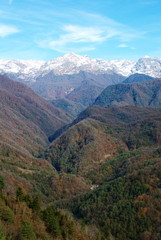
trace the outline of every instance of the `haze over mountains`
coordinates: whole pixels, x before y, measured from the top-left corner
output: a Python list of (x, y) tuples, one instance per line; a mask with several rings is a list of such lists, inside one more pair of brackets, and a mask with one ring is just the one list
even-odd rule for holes
[(121, 75), (126, 76), (136, 73), (141, 73), (146, 74), (153, 77), (160, 77), (161, 75), (160, 69), (161, 65), (161, 58), (153, 58), (146, 56), (141, 58), (137, 61), (127, 60), (109, 60), (93, 59), (86, 56), (81, 56), (74, 53), (70, 53), (65, 55), (46, 62), (42, 61), (30, 60), (6, 60), (0, 59), (0, 69), (1, 73), (13, 74), (13, 76), (17, 74), (17, 78), (23, 81), (27, 81), (25, 75), (29, 76), (28, 77), (28, 82), (30, 76), (30, 81), (36, 81), (37, 78), (45, 75), (52, 71), (54, 75), (65, 75), (63, 74), (71, 75), (79, 73), (81, 71), (93, 73), (97, 74), (102, 73), (107, 73), (114, 72)]
[(28, 85), (40, 95), (47, 99), (56, 99), (64, 97), (76, 89), (81, 86), (83, 81), (93, 80), (93, 85), (98, 86), (102, 89), (113, 83), (117, 83), (122, 81), (128, 76), (135, 73), (140, 73), (148, 75), (152, 77), (161, 77), (161, 59), (159, 58), (144, 57), (139, 59), (138, 61), (124, 60), (110, 60), (92, 59), (86, 56), (82, 56), (72, 53), (70, 53), (65, 55), (46, 62), (42, 61), (26, 60), (28, 61), (14, 60), (0, 60), (0, 73), (9, 77), (17, 80), (23, 82)]
[[(24, 83), (33, 89), (37, 94), (46, 99), (52, 101), (52, 104), (64, 110), (73, 117), (76, 117), (82, 110), (91, 105), (103, 90), (110, 85), (122, 82), (127, 78), (126, 82), (127, 81), (133, 81), (128, 78), (132, 79), (133, 74), (138, 74), (139, 82), (141, 79), (141, 74), (143, 80), (154, 77), (161, 77), (161, 59), (157, 58), (145, 57), (141, 58), (137, 61), (123, 60), (110, 60), (92, 59), (87, 56), (82, 56), (72, 53), (70, 53), (46, 62), (42, 61), (26, 60), (27, 61), (15, 60), (0, 60), (0, 73), (13, 79)], [(136, 81), (136, 75), (135, 77), (134, 81)], [(68, 112), (69, 108), (71, 113)], [(144, 75), (147, 75), (146, 79)]]

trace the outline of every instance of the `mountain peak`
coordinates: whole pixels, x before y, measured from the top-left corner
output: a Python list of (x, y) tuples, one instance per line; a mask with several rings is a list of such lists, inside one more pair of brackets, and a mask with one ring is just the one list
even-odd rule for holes
[(149, 56), (147, 56), (147, 55), (143, 57), (143, 59), (147, 59), (151, 57)]
[(128, 76), (135, 73), (140, 73), (154, 77), (161, 77), (161, 58), (154, 58), (147, 56), (142, 57), (138, 61), (126, 60), (104, 60), (93, 58), (88, 57), (90, 56), (85, 56), (79, 55), (73, 52), (71, 52), (64, 55), (45, 62), (41, 61), (25, 60), (27, 61), (17, 60), (4, 60), (0, 59), (0, 74), (6, 74), (10, 77), (15, 79), (19, 79), (23, 81), (35, 82), (38, 77), (42, 77), (51, 72), (55, 75), (62, 75), (66, 74), (70, 75), (79, 73), (80, 71), (91, 73), (96, 75), (101, 73), (102, 74), (109, 74), (114, 73), (119, 74), (124, 76)]
[(79, 55), (73, 52), (71, 52), (66, 54), (62, 57), (68, 57), (66, 58), (71, 57), (81, 57), (81, 55)]

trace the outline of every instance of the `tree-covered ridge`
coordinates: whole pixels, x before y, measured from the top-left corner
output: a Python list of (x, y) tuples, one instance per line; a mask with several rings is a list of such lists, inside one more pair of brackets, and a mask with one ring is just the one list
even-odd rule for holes
[(107, 108), (113, 107), (132, 106), (152, 107), (156, 108), (157, 107), (161, 107), (161, 79), (155, 79), (153, 80), (141, 81), (139, 82), (121, 83), (114, 85), (109, 86), (105, 89), (103, 91), (96, 100), (94, 104), (97, 105)]
[(73, 217), (66, 211), (60, 210), (53, 206), (42, 208), (42, 200), (37, 196), (34, 197), (28, 194), (25, 194), (19, 186), (14, 196), (7, 196), (3, 194), (4, 180), (2, 176), (0, 176), (0, 239), (3, 240), (69, 240), (67, 239), (76, 240), (89, 240), (96, 239), (95, 237), (93, 238), (90, 237), (90, 231), (94, 230), (95, 234), (99, 234), (99, 230), (95, 229), (90, 226), (86, 228), (79, 222), (73, 219)]
[[(149, 108), (127, 107), (106, 109), (96, 106), (92, 106), (85, 111), (77, 118), (73, 124), (52, 143), (45, 153), (44, 157), (52, 163), (60, 173), (70, 173), (82, 176), (91, 183), (91, 191), (86, 194), (76, 198), (69, 203), (70, 209), (76, 217), (80, 218), (86, 224), (93, 224), (100, 229), (103, 235), (99, 235), (98, 239), (135, 240), (147, 240), (160, 239), (161, 235), (159, 226), (161, 221), (160, 214), (160, 197), (161, 177), (160, 173), (161, 157), (161, 110)], [(62, 207), (66, 206), (63, 202)], [(59, 201), (58, 205), (61, 205)]]
[[(23, 92), (23, 84), (19, 89), (13, 84), (12, 91), (16, 92), (16, 97), (9, 93), (6, 85), (2, 90), (2, 107), (1, 129), (3, 143), (0, 149), (0, 168), (1, 172), (0, 183), (0, 238), (7, 240), (47, 239), (66, 240), (84, 239), (97, 240), (160, 240), (160, 200), (161, 133), (161, 108), (150, 108), (130, 106), (112, 108), (108, 109), (98, 106), (92, 106), (82, 112), (76, 120), (56, 132), (50, 145), (47, 139), (48, 134), (45, 129), (51, 127), (46, 125), (44, 115), (48, 117), (47, 105), (42, 116), (39, 111), (27, 108), (34, 103), (29, 101), (28, 92)], [(70, 210), (79, 220), (74, 219), (65, 209)], [(39, 108), (39, 100), (36, 96), (36, 108)], [(40, 125), (36, 126), (35, 121), (40, 121)], [(32, 121), (36, 115), (38, 119)]]
[(121, 151), (127, 151), (151, 145), (156, 145), (160, 143), (161, 139), (161, 110), (148, 108), (128, 107), (106, 109), (96, 106), (92, 106), (83, 112), (57, 139), (53, 141), (48, 149), (44, 153), (42, 157), (49, 161), (59, 172), (71, 173), (84, 175), (92, 169), (100, 167), (99, 165), (107, 161), (111, 156), (116, 155)]
[(144, 240), (161, 239), (161, 231), (160, 227), (161, 221), (161, 207), (160, 203), (161, 199), (161, 149), (158, 148), (154, 150), (145, 149), (144, 151), (121, 154), (103, 165), (99, 170), (89, 173), (88, 176), (98, 187), (94, 191), (83, 196), (73, 201), (70, 206), (73, 213), (87, 223), (93, 223), (101, 229), (104, 234), (104, 239), (129, 240)]

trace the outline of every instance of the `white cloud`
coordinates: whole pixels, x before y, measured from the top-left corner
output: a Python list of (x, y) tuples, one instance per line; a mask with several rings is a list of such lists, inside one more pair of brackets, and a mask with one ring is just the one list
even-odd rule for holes
[[(55, 50), (63, 53), (71, 51), (79, 52), (86, 51), (90, 51), (95, 49), (94, 44), (100, 43), (106, 40), (108, 36), (104, 30), (96, 27), (85, 27), (74, 25), (64, 25), (62, 28), (63, 32), (57, 39), (51, 40), (46, 40), (39, 42), (39, 46), (43, 47), (47, 47), (53, 50)], [(72, 46), (69, 45), (73, 44), (72, 45)]]
[(106, 38), (105, 33), (102, 29), (95, 27), (85, 27), (73, 25), (65, 25), (63, 28), (64, 31), (67, 32), (67, 33), (61, 36), (60, 39), (64, 42), (70, 42), (68, 41), (75, 42), (101, 42), (105, 40)]
[(0, 24), (0, 37), (5, 37), (12, 34), (20, 32), (19, 31), (19, 29), (14, 26)]
[(119, 44), (118, 47), (121, 48), (126, 48), (129, 47), (125, 44)]
[(126, 44), (122, 43), (123, 44), (120, 44), (116, 47), (121, 48), (127, 48), (133, 50), (137, 49), (135, 47), (131, 47)]
[(40, 47), (47, 48), (60, 52), (65, 53), (71, 51), (79, 52), (87, 50), (94, 50), (97, 46), (97, 45), (102, 43), (111, 39), (114, 39), (121, 43), (117, 46), (121, 48), (129, 47), (125, 44), (137, 38), (142, 37), (145, 33), (139, 32), (125, 25), (115, 21), (112, 19), (100, 15), (83, 12), (76, 11), (73, 15), (77, 15), (78, 22), (84, 23), (84, 26), (77, 24), (67, 24), (62, 26), (58, 33), (54, 32), (55, 36), (51, 33), (51, 37), (44, 40), (38, 41), (37, 42)]

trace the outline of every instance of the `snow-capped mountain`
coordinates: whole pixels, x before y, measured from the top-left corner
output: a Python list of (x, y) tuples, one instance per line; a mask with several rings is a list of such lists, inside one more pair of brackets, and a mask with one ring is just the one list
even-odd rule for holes
[(79, 73), (81, 71), (88, 72), (96, 74), (105, 73), (109, 73), (113, 72), (127, 76), (131, 73), (131, 68), (135, 65), (135, 61), (121, 60), (117, 60), (107, 61), (99, 59), (92, 59), (87, 56), (82, 56), (72, 53), (70, 53), (63, 56), (64, 57), (59, 57), (50, 61), (46, 62), (41, 68), (40, 70), (42, 74), (43, 75), (44, 75), (51, 71), (56, 75), (61, 75), (68, 74), (70, 75)]
[(23, 60), (0, 60), (0, 74), (5, 75), (13, 79), (24, 83), (29, 86), (38, 94), (42, 97), (48, 100), (56, 100), (65, 98), (76, 103), (83, 103), (85, 107), (90, 104), (107, 86), (123, 82), (128, 77), (135, 73), (139, 73), (153, 77), (161, 77), (161, 58), (157, 58), (145, 57), (141, 58), (137, 61), (125, 60), (111, 60), (93, 59), (87, 56), (81, 56), (74, 53), (68, 53), (61, 57), (56, 58), (49, 61)]
[(0, 74), (6, 75), (13, 78), (14, 79), (20, 79), (25, 81), (34, 82), (37, 76), (41, 66), (45, 63), (44, 61), (30, 60), (4, 60), (0, 59)]
[(154, 77), (161, 77), (161, 58), (152, 58), (147, 56), (139, 59), (138, 61), (124, 60), (109, 60), (93, 59), (86, 56), (81, 56), (74, 53), (70, 53), (60, 57), (44, 62), (45, 61), (28, 60), (0, 60), (0, 73), (19, 80), (32, 82), (36, 80), (38, 77), (42, 77), (46, 75), (51, 72), (55, 75), (59, 76), (67, 74), (70, 75), (76, 74), (81, 71), (88, 72), (94, 74), (106, 74), (114, 73), (119, 74), (124, 76), (128, 76), (135, 73), (142, 73)]
[(139, 59), (133, 67), (132, 66), (131, 72), (134, 73), (139, 73), (148, 75), (152, 77), (161, 77), (161, 58), (152, 58), (148, 56), (146, 56), (144, 57)]

